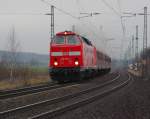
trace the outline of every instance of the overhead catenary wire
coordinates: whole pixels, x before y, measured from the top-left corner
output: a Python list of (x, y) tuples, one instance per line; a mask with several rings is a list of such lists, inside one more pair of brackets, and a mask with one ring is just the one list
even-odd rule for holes
[[(83, 24), (83, 27), (87, 27), (88, 31), (89, 29), (91, 33), (92, 32), (93, 35), (94, 33), (94, 37), (95, 36), (99, 39), (100, 38), (99, 35), (97, 35), (95, 31), (90, 27), (86, 24), (81, 21), (83, 20), (79, 19), (81, 24)], [(82, 13), (81, 10), (81, 8), (79, 8), (79, 2), (80, 1), (76, 0), (76, 2), (78, 9), (79, 14)], [(82, 6), (82, 11), (84, 11), (84, 14), (88, 14), (89, 13), (85, 13), (85, 10)], [(96, 29), (96, 25), (95, 27), (89, 20), (90, 25), (94, 26)], [(82, 17), (78, 17), (81, 18), (90, 17), (88, 16), (84, 16)]]
[[(79, 18), (81, 17), (74, 16), (72, 13), (67, 12), (64, 10), (57, 7), (53, 5), (47, 1), (43, 0), (40, 0), (46, 3), (47, 4), (54, 6), (54, 8), (63, 13), (70, 16), (75, 19), (80, 20)], [(41, 13), (0, 13), (2, 15), (45, 15), (47, 14)], [(115, 9), (109, 4), (104, 0), (102, 0), (105, 4), (106, 5), (111, 9), (119, 16), (121, 15), (118, 13), (119, 12), (115, 10), (117, 9)]]
[[(65, 11), (65, 10), (59, 8), (44, 0), (40, 0), (43, 2), (52, 6), (54, 6), (54, 8), (63, 13), (67, 15), (72, 17), (73, 18), (78, 20), (81, 21), (80, 18), (80, 17), (75, 16), (70, 13)], [(29, 13), (0, 13), (0, 15), (49, 15), (45, 13), (31, 13), (27, 12)], [(85, 24), (84, 23), (84, 27), (86, 25), (88, 29), (89, 29), (95, 34), (92, 29)], [(50, 15), (50, 13), (48, 14)], [(80, 10), (79, 9), (79, 11), (80, 11)], [(83, 22), (82, 21), (82, 23), (83, 23)]]
[[(123, 25), (123, 21), (122, 16), (120, 18), (122, 27), (123, 33), (124, 38), (125, 36), (126, 29), (124, 23)], [(120, 14), (122, 14), (121, 6), (120, 1), (121, 0), (117, 0), (117, 1), (119, 8)]]
[[(109, 4), (104, 0), (101, 0), (107, 7), (113, 11), (116, 15), (121, 16), (121, 14), (117, 11), (115, 10), (117, 9), (115, 9)], [(99, 1), (100, 0), (98, 0), (98, 1)]]
[(58, 8), (50, 3), (44, 0), (40, 0), (43, 2), (52, 6), (54, 6), (54, 8), (63, 13), (75, 19), (79, 19), (79, 17), (75, 16), (70, 13), (65, 11), (65, 10)]
[[(54, 8), (63, 13), (70, 16), (75, 19), (79, 19), (79, 17), (75, 16), (70, 13), (65, 11), (65, 10), (58, 8), (50, 3), (44, 0), (40, 0), (43, 2), (52, 6), (54, 6)], [(0, 13), (0, 15), (45, 15), (47, 14), (41, 13)]]
[[(120, 12), (119, 14), (117, 10), (116, 12), (116, 9), (115, 9), (108, 3), (104, 0), (101, 0), (106, 6), (110, 9), (118, 16), (119, 16), (120, 20), (121, 20), (121, 24), (123, 33), (124, 36), (125, 34), (125, 26), (123, 24), (121, 13), (121, 11)], [(120, 4), (119, 2), (119, 9), (121, 10), (121, 9)], [(98, 0), (98, 1), (99, 1), (99, 0)]]
[[(116, 8), (115, 10), (114, 7), (112, 7), (108, 2), (107, 4), (106, 0), (101, 0), (107, 7), (111, 10), (120, 18), (121, 24), (123, 35), (124, 38), (125, 36), (125, 25), (123, 23), (122, 15), (120, 2), (121, 1), (117, 0), (119, 7), (119, 12), (120, 12), (119, 14), (117, 10), (116, 12)], [(122, 44), (123, 46), (123, 43)], [(99, 1), (99, 0), (98, 0), (98, 1)]]
[[(121, 14), (121, 6), (119, 1), (117, 1), (119, 5), (119, 9), (120, 13), (117, 13), (119, 12), (115, 10), (117, 9), (115, 9), (108, 3), (104, 0), (101, 0), (109, 9), (113, 10), (113, 11), (116, 15), (120, 17), (121, 23), (123, 34), (125, 37), (125, 26), (124, 26)], [(98, 1), (99, 1), (99, 0), (98, 0)]]
[(121, 13), (121, 5), (120, 0), (117, 0), (118, 5), (120, 13)]
[[(122, 16), (120, 17), (121, 23), (121, 24), (123, 32), (123, 36), (125, 37), (125, 35), (126, 29), (124, 23), (123, 25), (123, 21)], [(120, 14), (122, 14), (121, 6), (120, 1), (121, 0), (117, 0), (117, 1), (119, 8)]]
[[(52, 5), (50, 6), (54, 6), (54, 8), (63, 13), (67, 15), (72, 17), (73, 18), (78, 20), (81, 21), (80, 17), (75, 16), (70, 13), (65, 11), (65, 10), (59, 8), (44, 0), (40, 0), (47, 4)], [(84, 28), (85, 26), (94, 34), (96, 34), (94, 35), (98, 37), (98, 35), (93, 31), (94, 30), (89, 27), (84, 23)], [(77, 8), (79, 9), (79, 7)], [(81, 10), (79, 10), (79, 11), (80, 11)], [(82, 23), (83, 25), (83, 22)]]
[(0, 11), (0, 15), (46, 15), (46, 13), (1, 13)]
[[(93, 29), (92, 30), (90, 26), (88, 29), (89, 30), (93, 33), (95, 38), (100, 40), (100, 39), (104, 39), (102, 41), (103, 43), (101, 44), (105, 43), (106, 39), (105, 41), (105, 37), (104, 34), (101, 38), (99, 34), (96, 34), (99, 32), (95, 32)], [(94, 27), (96, 27), (94, 28), (98, 30), (96, 31), (99, 31), (95, 25), (90, 21), (88, 23)], [(105, 47), (101, 46), (101, 48), (105, 51)], [(87, 13), (83, 12), (85, 13), (82, 14), (89, 14)], [(87, 17), (89, 16), (85, 16), (83, 17)], [(80, 13), (82, 13), (81, 11)], [(83, 7), (83, 9), (84, 9), (84, 8)], [(116, 12), (117, 12), (117, 11), (116, 10)], [(117, 16), (118, 16), (118, 15), (117, 14)], [(88, 26), (87, 25), (87, 27), (88, 27)], [(102, 38), (102, 37), (103, 37), (104, 38)], [(105, 53), (106, 53), (107, 52), (105, 52)]]
[[(122, 15), (120, 18), (121, 22), (121, 24), (123, 32), (123, 38), (121, 44), (121, 49), (120, 59), (122, 56), (121, 55), (123, 54), (122, 51), (123, 53), (124, 47), (124, 41), (126, 33), (125, 23), (124, 25), (123, 21), (122, 17), (123, 19)], [(122, 14), (121, 3), (120, 5), (120, 0), (117, 0), (118, 5), (120, 13), (121, 14)]]

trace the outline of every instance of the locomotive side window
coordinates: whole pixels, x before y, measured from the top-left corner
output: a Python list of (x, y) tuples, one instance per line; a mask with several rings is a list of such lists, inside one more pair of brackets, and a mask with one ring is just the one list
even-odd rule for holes
[(58, 44), (64, 44), (65, 42), (65, 37), (63, 36), (55, 36), (53, 40), (53, 43)]
[(88, 45), (92, 46), (91, 42), (87, 39), (84, 37), (82, 37), (83, 41)]
[(67, 35), (68, 44), (72, 44), (75, 45), (76, 44), (80, 44), (80, 43), (79, 39), (75, 36), (73, 35), (69, 35), (68, 37)]

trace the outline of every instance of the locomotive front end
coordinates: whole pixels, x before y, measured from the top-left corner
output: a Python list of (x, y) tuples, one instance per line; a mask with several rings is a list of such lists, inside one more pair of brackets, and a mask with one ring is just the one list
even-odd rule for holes
[(52, 40), (50, 46), (50, 66), (50, 70), (49, 70), (51, 78), (54, 80), (61, 81), (59, 80), (63, 80), (64, 76), (66, 81), (66, 77), (70, 79), (70, 77), (74, 77), (75, 76), (80, 72), (80, 68), (81, 68), (83, 64), (82, 57), (82, 44), (80, 39), (75, 33), (71, 32), (63, 32), (56, 34), (56, 36)]

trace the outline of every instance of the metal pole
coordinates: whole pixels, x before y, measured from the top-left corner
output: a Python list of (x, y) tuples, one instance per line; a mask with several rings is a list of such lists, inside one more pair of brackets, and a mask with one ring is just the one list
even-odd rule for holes
[(72, 26), (72, 31), (75, 32), (75, 25)]
[(132, 47), (131, 44), (131, 40), (128, 47), (129, 51), (128, 49), (129, 62), (129, 65), (131, 63), (132, 55), (132, 50), (131, 52)]
[(135, 55), (136, 53), (136, 59), (138, 63), (138, 25), (136, 25), (136, 51)]
[[(134, 34), (132, 37), (132, 59), (134, 60), (135, 55), (134, 50)], [(134, 61), (133, 60), (133, 62), (134, 62)]]
[(143, 70), (143, 75), (146, 76), (147, 74), (147, 53), (146, 55), (147, 47), (147, 7), (144, 7), (144, 28), (143, 41), (143, 62), (145, 59)]
[(54, 6), (51, 6), (51, 40), (54, 36)]

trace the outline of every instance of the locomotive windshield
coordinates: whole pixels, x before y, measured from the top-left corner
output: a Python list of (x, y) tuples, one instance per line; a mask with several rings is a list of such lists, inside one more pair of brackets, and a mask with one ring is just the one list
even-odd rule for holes
[(65, 37), (63, 36), (55, 36), (52, 42), (56, 44), (64, 44), (65, 42)]
[(52, 41), (52, 43), (59, 44), (65, 44), (76, 45), (80, 44), (80, 40), (76, 37), (78, 36), (72, 35), (63, 36), (59, 35), (60, 36), (55, 36)]
[(67, 35), (68, 44), (72, 44), (75, 45), (80, 43), (79, 39), (74, 35), (69, 35), (68, 37)]

